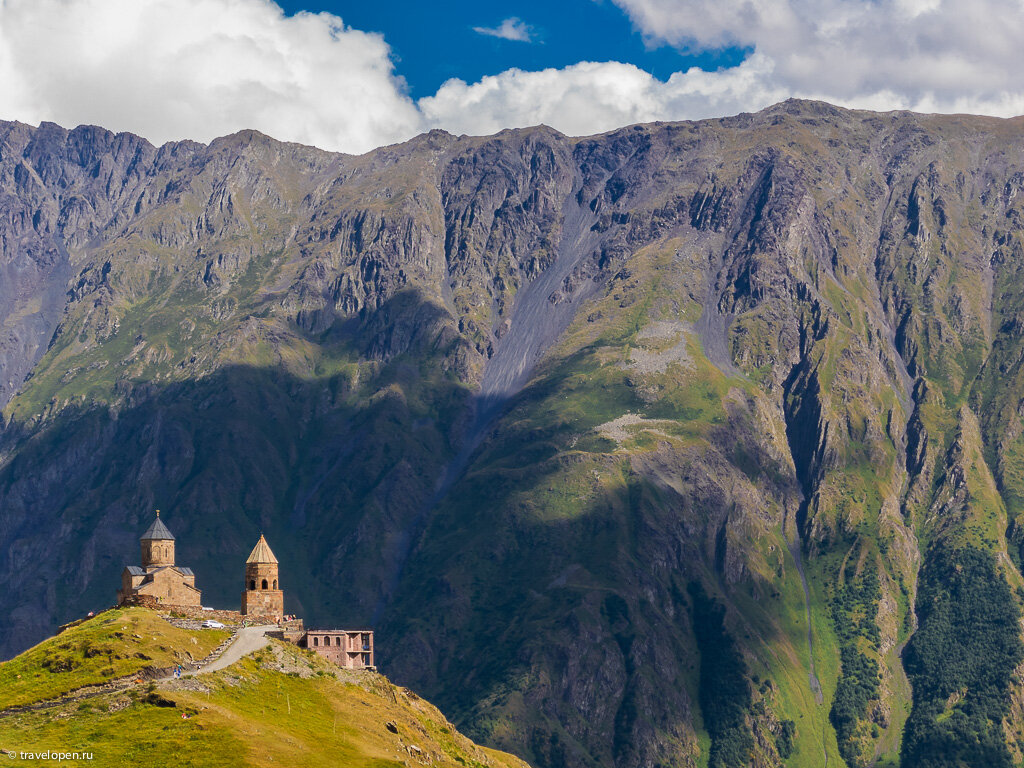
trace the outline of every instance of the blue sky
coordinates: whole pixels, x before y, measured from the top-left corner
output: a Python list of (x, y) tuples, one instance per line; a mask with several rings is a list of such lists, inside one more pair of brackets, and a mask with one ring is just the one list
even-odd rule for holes
[[(397, 73), (406, 80), (412, 98), (432, 95), (447, 80), (454, 77), (473, 83), (485, 76), (513, 68), (532, 70), (566, 67), (582, 61), (631, 63), (664, 81), (674, 72), (695, 66), (708, 71), (737, 65), (748, 51), (732, 45), (717, 50), (689, 52), (660, 40), (648, 42), (623, 10), (611, 2), (596, 0), (562, 0), (482, 3), (465, 0), (437, 3), (396, 0), (389, 2), (317, 2), (289, 0), (280, 4), (288, 15), (301, 11), (328, 12), (341, 18), (345, 24), (366, 31), (381, 32), (390, 45)], [(474, 28), (497, 29), (507, 19), (517, 19), (529, 28), (531, 41), (508, 40), (478, 32)]]
[(979, 113), (1006, 117), (1024, 114), (1024, 75), (1019, 48), (1024, 37), (1024, 0), (537, 0), (433, 3), (403, 0), (171, 0), (0, 0), (0, 118), (37, 124), (44, 119), (71, 127), (87, 123), (139, 134), (156, 143), (186, 138), (204, 141), (250, 127), (278, 138), (356, 154), (436, 128), (476, 135), (543, 123), (572, 136), (590, 135), (638, 122), (702, 119), (757, 110), (793, 96), (864, 109)]

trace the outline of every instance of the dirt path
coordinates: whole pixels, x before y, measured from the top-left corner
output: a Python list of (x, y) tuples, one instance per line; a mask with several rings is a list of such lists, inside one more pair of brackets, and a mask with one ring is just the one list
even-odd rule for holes
[(277, 629), (276, 625), (263, 625), (265, 626), (246, 627), (239, 629), (234, 640), (219, 657), (196, 670), (184, 673), (183, 678), (218, 671), (227, 667), (244, 657), (267, 645), (270, 641), (266, 636), (267, 632)]

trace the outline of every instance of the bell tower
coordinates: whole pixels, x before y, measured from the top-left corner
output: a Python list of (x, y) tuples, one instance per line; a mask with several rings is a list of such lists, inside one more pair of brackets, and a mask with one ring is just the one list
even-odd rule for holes
[(283, 616), (283, 593), (279, 584), (279, 567), (278, 562), (262, 534), (246, 562), (245, 575), (245, 588), (242, 594), (241, 611), (242, 615), (255, 615), (273, 618), (279, 621)]
[(144, 569), (148, 570), (166, 566), (173, 566), (175, 562), (175, 538), (160, 518), (160, 513), (157, 509), (155, 520), (141, 537), (141, 564)]

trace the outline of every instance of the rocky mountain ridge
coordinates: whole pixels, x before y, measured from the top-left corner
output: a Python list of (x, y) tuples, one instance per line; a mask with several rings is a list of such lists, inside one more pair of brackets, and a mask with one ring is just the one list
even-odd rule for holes
[[(234, 600), (239, 578), (222, 564), (261, 528), (279, 544), (284, 590), (303, 614), (378, 625), (388, 674), (431, 697), (475, 739), (516, 752), (535, 765), (852, 765), (924, 765), (951, 753), (967, 765), (1011, 765), (1021, 757), (1019, 600), (1022, 493), (1021, 187), (1024, 181), (1024, 120), (851, 111), (793, 100), (756, 114), (694, 123), (648, 124), (576, 140), (544, 127), (460, 138), (438, 131), (358, 157), (335, 155), (245, 132), (204, 145), (187, 142), (154, 148), (139, 138), (90, 128), (0, 127), (0, 394), (6, 401), (0, 444), (0, 572), (10, 586), (0, 605), (13, 626), (0, 651), (9, 655), (43, 634), (82, 595), (104, 605), (149, 508), (175, 509), (178, 536), (214, 602)], [(994, 661), (989, 672), (958, 662), (955, 639)], [(990, 617), (980, 628), (961, 610), (966, 595)]]

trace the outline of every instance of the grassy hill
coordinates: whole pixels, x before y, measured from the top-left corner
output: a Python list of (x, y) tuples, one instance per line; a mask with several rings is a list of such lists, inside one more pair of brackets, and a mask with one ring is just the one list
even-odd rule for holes
[[(343, 671), (312, 653), (278, 641), (222, 671), (189, 678), (142, 683), (48, 706), (55, 697), (125, 674), (145, 674), (145, 669), (181, 661), (216, 647), (226, 634), (215, 630), (187, 631), (171, 626), (153, 612), (140, 608), (107, 612), (61, 634), (0, 665), (0, 747), (20, 759), (20, 752), (79, 752), (80, 759), (63, 760), (63, 765), (104, 766), (385, 766), (418, 765), (523, 768), (527, 765), (511, 755), (479, 747), (461, 735), (434, 706), (372, 671)], [(33, 704), (38, 709), (10, 708)]]
[(150, 610), (134, 608), (106, 612), (58, 636), (49, 639), (0, 666), (0, 711), (63, 696), (83, 687), (96, 685), (153, 669), (165, 668), (203, 658), (230, 634), (224, 630), (190, 631), (173, 626)]

